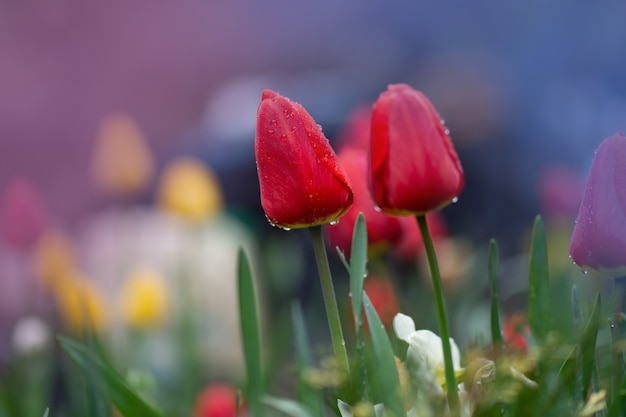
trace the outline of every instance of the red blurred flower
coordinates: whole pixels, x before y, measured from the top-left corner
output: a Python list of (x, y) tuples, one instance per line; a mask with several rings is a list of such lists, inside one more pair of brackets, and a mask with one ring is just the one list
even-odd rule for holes
[(261, 203), (268, 219), (273, 224), (287, 229), (314, 226), (335, 221), (349, 209), (353, 200), (352, 190), (345, 171), (338, 163), (334, 152), (319, 126), (302, 106), (270, 90), (264, 90), (258, 111), (255, 144), (257, 167), (260, 185)]
[(349, 114), (347, 122), (343, 128), (339, 132), (337, 136), (337, 141), (342, 147), (346, 146), (354, 148), (358, 148), (368, 152), (370, 145), (371, 118), (372, 112), (371, 105), (366, 105), (364, 106), (358, 107)]
[[(400, 239), (394, 247), (393, 254), (397, 259), (406, 262), (412, 261), (424, 255), (423, 249), (424, 245), (419, 227), (415, 218), (406, 216), (407, 217), (400, 217), (403, 231)], [(448, 230), (445, 220), (440, 212), (432, 212), (425, 216), (432, 239), (435, 244), (441, 239), (448, 235)]]
[(193, 417), (237, 417), (237, 399), (235, 389), (225, 384), (214, 384), (204, 389), (198, 396), (194, 408)]
[(574, 262), (585, 270), (591, 269), (604, 276), (611, 277), (620, 277), (626, 275), (626, 137), (621, 133), (617, 133), (601, 143), (594, 157), (582, 199), (570, 244), (569, 252)]
[(43, 203), (38, 189), (33, 183), (25, 179), (19, 178), (10, 182), (4, 193), (0, 210), (0, 223), (3, 236), (6, 242), (16, 247), (26, 248), (34, 244), (41, 233), (47, 225), (48, 221), (48, 215)]
[(368, 244), (368, 250), (373, 253), (388, 247), (398, 240), (402, 234), (401, 219), (397, 217), (393, 217), (376, 210), (370, 196), (367, 183), (367, 152), (361, 149), (345, 147), (338, 153), (338, 161), (345, 169), (351, 182), (354, 195), (354, 204), (336, 225), (326, 227), (326, 233), (331, 247), (338, 246), (349, 258), (354, 226), (359, 213), (363, 213), (367, 224)]
[(453, 201), (459, 194), (464, 186), (464, 175), (459, 159), (441, 119), (428, 99), (420, 92), (405, 84), (388, 85), (388, 90), (380, 95), (373, 108), (371, 131), (371, 155), (370, 168), (372, 195), (375, 203), (385, 212), (399, 215), (420, 214), (439, 209)]
[(523, 314), (517, 313), (512, 315), (506, 320), (503, 331), (504, 340), (506, 345), (521, 352), (527, 352), (528, 348), (528, 341), (531, 334), (529, 325), (526, 318)]

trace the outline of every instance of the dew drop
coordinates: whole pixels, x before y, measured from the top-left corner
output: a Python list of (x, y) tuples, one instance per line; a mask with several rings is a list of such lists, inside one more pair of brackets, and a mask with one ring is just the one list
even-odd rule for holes
[(312, 201), (313, 197), (313, 194), (309, 194), (308, 196), (310, 200), (311, 199)]
[(378, 205), (374, 205), (374, 210), (378, 212), (382, 212), (381, 206), (380, 208)]
[(444, 131), (445, 135), (450, 135), (450, 130), (447, 128), (445, 128)]
[(339, 219), (335, 219), (331, 221), (328, 223), (332, 226), (334, 226), (338, 224), (339, 223)]
[(274, 134), (274, 130), (272, 129), (267, 129), (267, 132), (269, 136), (273, 136)]
[(276, 227), (276, 225), (266, 214), (266, 218), (269, 223), (272, 227)]
[(583, 274), (587, 275), (588, 274), (588, 270), (587, 270), (583, 268), (581, 270)]
[(281, 227), (282, 229), (286, 231), (290, 231), (292, 229), (288, 227)]
[(442, 126), (445, 125), (445, 120), (444, 119), (440, 119), (440, 123)]
[(271, 119), (270, 124), (270, 126), (276, 126), (277, 124), (277, 120), (275, 119)]
[(282, 140), (286, 140), (287, 136), (284, 132), (282, 135), (281, 133), (281, 138)]
[(454, 196), (456, 197), (453, 197), (451, 201), (453, 204), (458, 202), (459, 199), (458, 196)]

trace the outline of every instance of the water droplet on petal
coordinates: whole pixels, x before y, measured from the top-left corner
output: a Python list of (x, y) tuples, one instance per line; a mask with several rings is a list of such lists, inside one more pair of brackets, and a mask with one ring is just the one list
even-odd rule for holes
[(267, 129), (267, 132), (269, 136), (273, 136), (274, 132), (274, 130), (272, 129)]
[(270, 126), (276, 126), (277, 124), (277, 120), (275, 119), (271, 119), (270, 124)]
[(287, 136), (284, 132), (282, 135), (281, 133), (281, 138), (282, 140), (286, 140)]
[(452, 198), (451, 202), (453, 203), (453, 204), (458, 202), (459, 199), (457, 195), (456, 197)]
[(335, 219), (331, 221), (328, 223), (332, 226), (334, 226), (338, 224), (339, 223), (339, 219)]
[(382, 212), (381, 206), (380, 208), (378, 205), (374, 205), (374, 210), (378, 212)]
[(450, 131), (447, 127), (446, 129), (445, 127), (444, 132), (446, 135), (450, 135)]
[(290, 231), (292, 229), (288, 227), (281, 227), (282, 229), (286, 231)]
[(584, 275), (588, 274), (588, 270), (587, 270), (583, 268), (581, 270), (583, 274), (586, 274)]

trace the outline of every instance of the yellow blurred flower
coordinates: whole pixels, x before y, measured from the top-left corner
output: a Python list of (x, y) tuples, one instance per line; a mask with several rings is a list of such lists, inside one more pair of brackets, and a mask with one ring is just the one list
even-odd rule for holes
[(145, 135), (135, 121), (127, 115), (122, 113), (117, 113), (109, 116), (102, 122), (96, 140), (92, 163), (92, 172), (95, 183), (103, 190), (114, 195), (123, 196), (139, 193), (147, 189), (154, 175), (155, 163)]
[(149, 327), (162, 323), (166, 316), (168, 309), (168, 296), (167, 287), (164, 278), (154, 269), (147, 267), (139, 267), (132, 270), (127, 277), (121, 291), (120, 298), (121, 312), (125, 321), (132, 327), (143, 328)]
[(103, 295), (100, 289), (82, 275), (76, 273), (67, 279), (57, 282), (53, 289), (53, 293), (57, 299), (62, 316), (65, 322), (71, 330), (78, 331), (82, 331), (90, 328), (96, 330), (103, 329), (106, 323), (106, 303)]
[(170, 162), (162, 176), (159, 188), (159, 199), (162, 206), (167, 210), (189, 220), (200, 221), (212, 217), (221, 211), (222, 205), (222, 196), (220, 187), (215, 176), (203, 162), (193, 157), (180, 157)]
[(69, 237), (63, 233), (57, 230), (48, 230), (41, 235), (36, 244), (34, 252), (34, 259), (37, 271), (44, 284), (49, 287), (53, 287), (56, 282), (69, 278), (74, 272), (76, 268), (75, 254), (73, 245)]

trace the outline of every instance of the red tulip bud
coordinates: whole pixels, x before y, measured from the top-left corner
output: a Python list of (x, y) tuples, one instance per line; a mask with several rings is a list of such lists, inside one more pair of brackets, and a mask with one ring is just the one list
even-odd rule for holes
[(626, 275), (626, 137), (621, 133), (617, 133), (602, 142), (596, 152), (586, 184), (571, 241), (569, 251), (574, 262), (585, 270), (592, 270), (606, 277), (620, 277)]
[(388, 85), (388, 90), (380, 95), (373, 108), (371, 130), (371, 153), (370, 170), (372, 195), (375, 202), (383, 211), (398, 215), (421, 214), (442, 208), (454, 200), (459, 194), (464, 186), (464, 176), (460, 161), (441, 119), (428, 99), (420, 92), (405, 84)]
[(302, 106), (270, 90), (264, 90), (258, 111), (255, 144), (257, 167), (260, 185), (261, 203), (268, 219), (274, 225), (288, 229), (314, 226), (335, 221), (351, 207), (353, 198), (352, 190), (345, 171), (338, 163), (334, 152), (320, 127)]
[(15, 247), (25, 248), (29, 247), (35, 243), (40, 234), (45, 228), (48, 222), (48, 215), (41, 198), (39, 190), (33, 183), (25, 179), (19, 178), (10, 182), (4, 193), (0, 207), (0, 224), (3, 237), (7, 242)]

